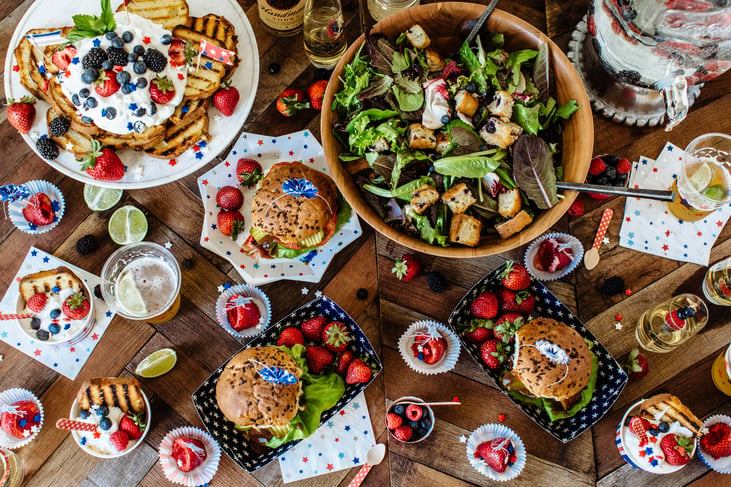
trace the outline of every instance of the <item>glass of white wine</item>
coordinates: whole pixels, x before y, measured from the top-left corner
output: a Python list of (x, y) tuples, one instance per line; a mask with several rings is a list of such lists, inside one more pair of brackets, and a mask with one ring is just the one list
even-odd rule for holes
[(641, 347), (651, 352), (664, 353), (672, 351), (697, 333), (708, 323), (708, 310), (704, 301), (698, 296), (686, 293), (674, 297), (646, 311), (639, 319), (636, 330), (636, 339)]
[(335, 66), (346, 51), (347, 41), (343, 31), (344, 25), (342, 6), (340, 0), (306, 0), (304, 8), (304, 22), (303, 26), (304, 46), (305, 51), (311, 62), (315, 67), (329, 69)]
[(18, 487), (22, 484), (24, 473), (23, 466), (19, 456), (12, 451), (0, 448), (0, 487)]
[(731, 257), (728, 257), (710, 266), (706, 274), (702, 285), (704, 296), (712, 303), (721, 306), (731, 306)]

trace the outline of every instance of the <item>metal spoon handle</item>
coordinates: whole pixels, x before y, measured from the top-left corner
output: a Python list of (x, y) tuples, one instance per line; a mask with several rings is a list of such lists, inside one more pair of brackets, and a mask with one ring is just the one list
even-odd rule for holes
[(472, 28), (465, 40), (468, 46), (470, 45), (479, 32), (489, 16), (495, 8), (499, 0), (491, 0), (481, 15), (477, 20), (475, 24)]
[(674, 201), (676, 196), (674, 192), (669, 190), (659, 190), (636, 188), (615, 187), (602, 185), (597, 185), (559, 181), (556, 184), (558, 189), (572, 190), (586, 192), (591, 192), (601, 194), (616, 195), (650, 199), (669, 202)]

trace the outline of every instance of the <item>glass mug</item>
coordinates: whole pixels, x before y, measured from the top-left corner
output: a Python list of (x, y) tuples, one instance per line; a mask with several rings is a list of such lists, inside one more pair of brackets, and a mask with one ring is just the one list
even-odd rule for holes
[(641, 347), (651, 352), (664, 353), (672, 351), (693, 336), (707, 324), (708, 318), (708, 310), (703, 300), (698, 296), (691, 294), (680, 294), (646, 311), (639, 319), (636, 329), (636, 339)]
[(101, 275), (101, 290), (105, 301), (115, 313), (132, 320), (142, 320), (152, 323), (164, 323), (174, 318), (180, 307), (181, 270), (173, 254), (160, 245), (150, 242), (140, 242), (127, 245), (114, 252), (105, 263)]
[(702, 287), (704, 295), (711, 303), (721, 306), (731, 306), (731, 257), (728, 257), (710, 266), (704, 278)]

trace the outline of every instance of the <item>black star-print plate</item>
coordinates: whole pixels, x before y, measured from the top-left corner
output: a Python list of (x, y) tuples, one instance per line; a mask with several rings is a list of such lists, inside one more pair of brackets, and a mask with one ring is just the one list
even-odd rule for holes
[[(283, 329), (292, 326), (297, 326), (306, 320), (319, 315), (325, 316), (329, 321), (338, 321), (345, 324), (353, 336), (351, 348), (355, 356), (363, 359), (373, 370), (372, 378), (367, 383), (353, 384), (345, 384), (345, 392), (335, 406), (323, 413), (320, 425), (326, 422), (368, 386), (382, 369), (382, 365), (373, 347), (367, 337), (353, 319), (336, 303), (325, 295), (302, 306), (274, 325), (250, 342), (242, 350), (252, 347), (274, 345)], [(215, 390), (218, 379), (228, 361), (225, 362), (204, 381), (192, 395), (192, 400), (198, 414), (208, 431), (216, 440), (227, 455), (240, 466), (250, 472), (255, 471), (295, 446), (300, 441), (294, 441), (262, 454), (255, 453), (239, 431), (234, 429), (234, 425), (223, 416), (217, 404)]]
[[(536, 406), (524, 403), (507, 395), (521, 410), (546, 431), (564, 443), (569, 442), (592, 426), (607, 413), (619, 396), (628, 380), (627, 375), (615, 359), (577, 317), (539, 281), (531, 279), (530, 290), (536, 300), (536, 307), (531, 317), (548, 317), (564, 323), (574, 329), (586, 340), (592, 344), (591, 349), (597, 358), (599, 367), (594, 394), (590, 403), (570, 418), (551, 421), (544, 410)], [(489, 289), (497, 290), (500, 285), (500, 275), (505, 268), (505, 264), (476, 283), (461, 300), (452, 312), (447, 323), (458, 335), (464, 349), (496, 384), (502, 390), (500, 376), (501, 370), (492, 370), (485, 366), (481, 359), (479, 346), (467, 340), (459, 324), (472, 320), (470, 306), (479, 294)]]

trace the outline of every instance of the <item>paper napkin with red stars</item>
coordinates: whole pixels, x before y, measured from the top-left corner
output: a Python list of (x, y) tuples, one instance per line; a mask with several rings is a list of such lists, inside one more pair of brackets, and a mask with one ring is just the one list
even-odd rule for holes
[(375, 445), (375, 438), (368, 411), (364, 393), (360, 393), (342, 410), (320, 426), (310, 437), (304, 439), (297, 445), (279, 458), (282, 476), (285, 483), (325, 474), (362, 465), (365, 463), (368, 450)]
[[(678, 219), (669, 211), (665, 202), (627, 197), (625, 205), (625, 210), (619, 237), (619, 245), (628, 248), (679, 261), (689, 262), (705, 266), (709, 264), (711, 250), (718, 236), (731, 215), (731, 204), (722, 207), (701, 220), (693, 222)], [(630, 187), (641, 187), (647, 189), (670, 189), (681, 166), (685, 151), (668, 142), (655, 161), (642, 156), (638, 162), (634, 163), (629, 183)]]

